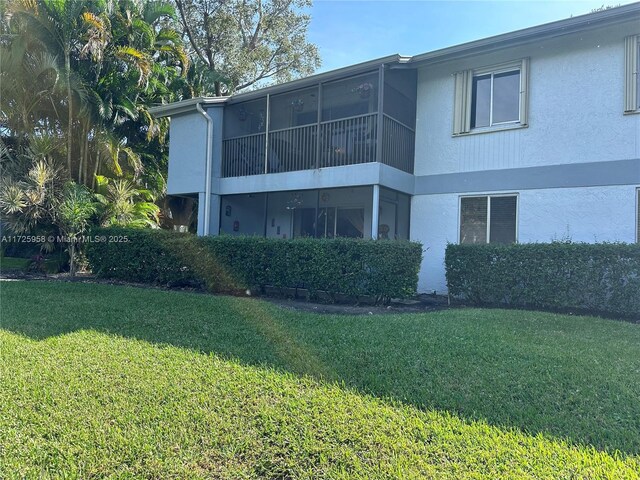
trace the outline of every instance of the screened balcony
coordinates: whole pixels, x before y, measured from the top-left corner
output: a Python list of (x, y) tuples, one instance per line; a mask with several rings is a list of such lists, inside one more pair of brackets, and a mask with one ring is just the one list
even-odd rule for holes
[(378, 162), (413, 174), (416, 81), (415, 72), (410, 70), (381, 70), (288, 92), (268, 95), (251, 101), (231, 103), (225, 108), (222, 171), (223, 178), (306, 170)]

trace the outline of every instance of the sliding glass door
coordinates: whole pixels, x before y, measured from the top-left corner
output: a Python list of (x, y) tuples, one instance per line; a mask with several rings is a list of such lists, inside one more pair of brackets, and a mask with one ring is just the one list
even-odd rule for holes
[(303, 237), (332, 238), (337, 237), (364, 238), (364, 208), (323, 207), (318, 209), (312, 208), (301, 208), (295, 210), (294, 219), (294, 236)]

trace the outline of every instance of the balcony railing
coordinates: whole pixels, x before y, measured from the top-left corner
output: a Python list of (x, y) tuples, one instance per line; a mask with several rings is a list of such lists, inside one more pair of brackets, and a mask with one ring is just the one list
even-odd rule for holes
[(291, 128), (270, 132), (269, 137), (269, 151), (268, 168), (267, 172), (271, 173), (280, 172), (286, 172), (311, 169), (315, 168), (315, 163), (317, 144), (317, 124)]
[(320, 167), (327, 167), (348, 165), (372, 162), (376, 162), (377, 124), (377, 114), (369, 114), (321, 123), (321, 136)]
[(406, 125), (385, 114), (383, 120), (382, 163), (391, 166), (409, 173), (413, 173), (414, 154), (415, 144), (415, 131)]
[[(226, 177), (297, 171), (374, 162), (378, 161), (378, 112), (315, 124), (272, 131), (267, 135), (262, 133), (226, 139), (223, 142), (222, 176)], [(380, 161), (390, 166), (412, 173), (413, 169), (414, 130), (384, 114), (382, 130), (382, 153)]]
[(265, 158), (266, 147), (265, 142), (266, 134), (262, 133), (233, 138), (228, 139), (223, 141), (223, 150), (222, 173), (222, 177), (247, 176), (265, 173), (266, 163)]

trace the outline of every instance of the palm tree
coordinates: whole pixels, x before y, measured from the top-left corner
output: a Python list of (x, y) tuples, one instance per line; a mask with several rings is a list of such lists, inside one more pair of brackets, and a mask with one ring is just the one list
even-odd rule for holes
[[(102, 223), (153, 226), (158, 224), (159, 209), (154, 203), (164, 193), (166, 181), (168, 121), (154, 119), (148, 111), (151, 106), (193, 96), (201, 86), (191, 87), (194, 75), (189, 76), (189, 61), (180, 36), (172, 27), (173, 6), (166, 1), (110, 0), (5, 0), (8, 22), (1, 23), (0, 52), (0, 116), (19, 145), (29, 145), (31, 141), (45, 136), (61, 140), (54, 157), (57, 175), (97, 189), (105, 203), (102, 210), (105, 217)], [(37, 203), (24, 200), (36, 191), (26, 173), (33, 165), (29, 156), (19, 155), (23, 170), (4, 191), (4, 207), (22, 215), (31, 206), (36, 211)], [(101, 174), (116, 177), (103, 192), (96, 182)], [(53, 214), (40, 217), (51, 222), (55, 220)], [(58, 187), (57, 205), (61, 201)]]
[(2, 179), (0, 185), (0, 212), (3, 223), (7, 225), (10, 230), (17, 234), (32, 234), (44, 230), (48, 230), (56, 223), (57, 207), (60, 202), (64, 182), (61, 168), (55, 160), (58, 147), (54, 138), (44, 136), (36, 140), (31, 140), (28, 146), (20, 149), (15, 156), (10, 153), (8, 149), (2, 149), (0, 160), (3, 166)]
[(159, 217), (160, 209), (153, 201), (154, 199), (151, 192), (145, 189), (139, 188), (127, 179), (110, 179), (106, 177), (98, 177), (98, 185), (96, 197), (102, 205), (100, 224), (105, 227), (113, 226), (128, 227), (148, 227), (157, 228), (159, 224)]
[[(85, 34), (96, 26), (92, 21), (96, 16), (91, 14), (90, 9), (102, 10), (106, 9), (106, 3), (98, 0), (87, 2), (83, 0), (41, 0), (37, 2), (24, 2), (16, 1), (10, 2), (9, 7), (12, 22), (18, 22), (19, 36), (29, 36), (31, 42), (36, 41), (54, 58), (58, 59), (66, 88), (67, 132), (67, 171), (72, 172), (72, 159), (74, 152), (73, 132), (75, 115), (80, 111), (83, 102), (86, 98), (80, 82), (74, 74), (73, 60), (88, 51), (98, 51), (94, 35), (89, 35), (90, 42), (83, 41)], [(77, 107), (73, 104), (76, 100), (80, 103)]]
[(75, 276), (76, 270), (76, 255), (77, 247), (81, 241), (81, 237), (86, 231), (90, 220), (96, 211), (96, 205), (93, 199), (93, 195), (85, 186), (77, 184), (73, 182), (66, 182), (60, 203), (57, 208), (57, 224), (67, 241), (69, 256), (69, 270), (71, 276)]
[[(44, 124), (50, 133), (64, 132), (66, 139), (66, 164), (69, 175), (78, 182), (91, 185), (96, 167), (100, 162), (98, 139), (101, 131), (107, 130), (128, 148), (135, 149), (135, 145), (148, 143), (156, 137), (162, 145), (167, 129), (166, 121), (156, 122), (148, 112), (150, 105), (173, 100), (170, 86), (176, 78), (187, 75), (188, 58), (179, 35), (169, 24), (175, 12), (169, 3), (160, 1), (144, 2), (129, 0), (104, 1), (64, 0), (9, 0), (7, 10), (11, 19), (7, 26), (7, 33), (2, 44), (2, 80), (17, 91), (3, 96), (14, 101), (2, 101), (3, 116), (10, 117), (16, 130), (26, 134)], [(42, 72), (34, 72), (24, 66), (40, 59)], [(34, 79), (49, 80), (48, 89), (34, 83)], [(16, 75), (16, 65), (22, 65), (20, 75)], [(49, 99), (47, 110), (41, 97)]]
[(0, 111), (6, 128), (15, 134), (23, 137), (28, 133), (51, 123), (57, 116), (59, 94), (62, 88), (61, 73), (55, 57), (44, 51), (27, 51), (24, 45), (12, 45), (0, 44), (0, 86), (2, 93), (0, 97)]

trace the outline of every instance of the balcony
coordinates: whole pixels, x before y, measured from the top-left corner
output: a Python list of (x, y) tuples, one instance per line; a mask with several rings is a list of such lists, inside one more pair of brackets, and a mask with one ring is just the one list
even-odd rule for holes
[[(409, 173), (413, 173), (415, 109), (415, 81), (394, 81), (394, 74), (381, 71), (349, 78), (305, 89), (234, 104), (226, 108), (222, 160), (222, 178), (297, 171), (379, 162)], [(378, 85), (385, 85), (383, 92), (378, 93)], [(408, 92), (400, 92), (403, 86)], [(407, 76), (411, 72), (400, 72)]]

